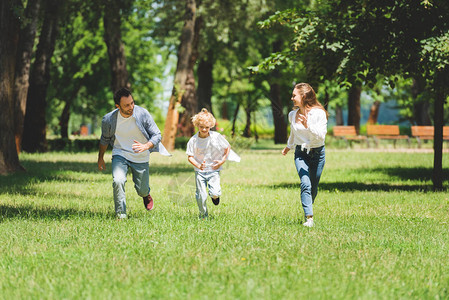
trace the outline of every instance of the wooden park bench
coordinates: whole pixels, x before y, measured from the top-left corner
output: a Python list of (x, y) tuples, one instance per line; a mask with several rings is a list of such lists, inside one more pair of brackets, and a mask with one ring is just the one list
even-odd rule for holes
[(396, 147), (396, 141), (399, 140), (407, 140), (408, 145), (410, 148), (410, 137), (407, 135), (400, 135), (399, 125), (369, 125), (368, 123), (367, 128), (367, 133), (368, 137), (372, 137), (377, 147), (379, 144), (379, 140), (393, 140), (394, 142), (394, 147)]
[(337, 138), (342, 139), (346, 141), (348, 147), (352, 147), (352, 142), (355, 141), (362, 141), (366, 143), (369, 148), (369, 142), (366, 136), (359, 135), (357, 134), (355, 126), (351, 125), (347, 125), (349, 126), (334, 126), (333, 129), (333, 136)]
[[(421, 140), (433, 140), (434, 138), (434, 126), (411, 126), (412, 136), (415, 137), (418, 143), (418, 148), (422, 147), (421, 146)], [(443, 126), (443, 140), (449, 141), (449, 126)]]

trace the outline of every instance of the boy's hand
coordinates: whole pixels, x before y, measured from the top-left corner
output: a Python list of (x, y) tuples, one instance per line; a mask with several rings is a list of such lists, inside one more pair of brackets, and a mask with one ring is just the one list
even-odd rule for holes
[(205, 159), (201, 164), (199, 168), (198, 166), (198, 169), (203, 170), (205, 169), (206, 165)]
[(219, 168), (224, 164), (225, 160), (214, 160), (214, 162), (213, 167), (212, 165), (213, 170), (217, 170)]

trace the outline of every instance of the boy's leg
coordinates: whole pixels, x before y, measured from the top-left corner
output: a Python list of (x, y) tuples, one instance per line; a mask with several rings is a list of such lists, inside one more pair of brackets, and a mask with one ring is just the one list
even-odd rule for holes
[(208, 180), (209, 194), (211, 197), (212, 198), (217, 198), (221, 196), (220, 176), (219, 171), (215, 171), (208, 174)]
[(114, 155), (112, 158), (112, 166), (113, 186), (113, 190), (115, 209), (117, 216), (122, 217), (126, 216), (126, 201), (125, 188), (125, 184), (127, 180), (126, 177), (128, 169), (128, 163), (126, 159), (118, 155)]
[(200, 216), (205, 216), (206, 218), (208, 214), (207, 209), (206, 203), (207, 197), (207, 181), (206, 179), (201, 172), (195, 172), (196, 190), (196, 197), (198, 208), (199, 208)]

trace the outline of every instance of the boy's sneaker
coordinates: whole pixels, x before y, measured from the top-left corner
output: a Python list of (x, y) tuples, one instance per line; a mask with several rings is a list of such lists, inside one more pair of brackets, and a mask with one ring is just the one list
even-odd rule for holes
[(215, 198), (212, 198), (211, 196), (212, 201), (214, 205), (218, 205), (220, 201), (220, 198), (219, 197)]
[(144, 197), (143, 196), (143, 201), (145, 208), (149, 211), (153, 210), (154, 204), (153, 200), (150, 194), (148, 196)]
[(313, 218), (307, 218), (306, 222), (302, 224), (305, 226), (308, 227), (313, 227), (314, 225), (314, 223)]
[(118, 220), (122, 220), (127, 218), (127, 215), (123, 213), (121, 214), (117, 214), (117, 218)]

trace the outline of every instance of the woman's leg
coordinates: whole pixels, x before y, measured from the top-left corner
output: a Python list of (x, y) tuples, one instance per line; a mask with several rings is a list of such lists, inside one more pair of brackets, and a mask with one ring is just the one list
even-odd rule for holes
[(317, 194), (319, 181), (325, 164), (325, 152), (324, 145), (323, 147), (319, 152), (313, 153), (310, 164), (309, 165), (309, 170), (312, 189), (311, 191), (312, 193), (312, 202), (313, 204)]
[(301, 200), (304, 212), (306, 217), (313, 216), (313, 208), (312, 189), (312, 185), (309, 172), (309, 155), (302, 151), (298, 146), (295, 151), (295, 165), (301, 182), (300, 187), (301, 185)]

